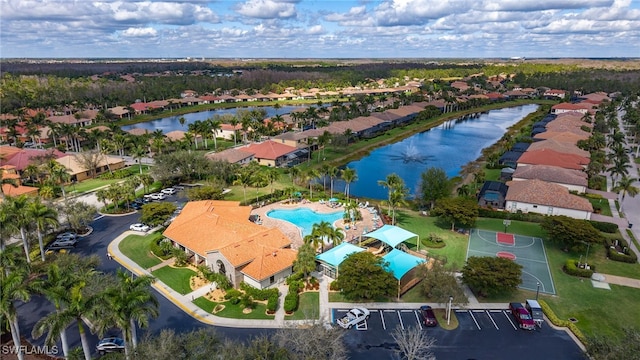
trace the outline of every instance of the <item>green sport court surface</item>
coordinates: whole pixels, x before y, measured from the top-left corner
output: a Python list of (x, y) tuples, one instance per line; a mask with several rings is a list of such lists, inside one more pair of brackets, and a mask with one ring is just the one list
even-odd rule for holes
[(550, 294), (555, 294), (555, 290), (542, 240), (543, 239), (514, 234), (496, 233), (498, 232), (476, 229), (472, 229), (470, 233), (467, 257), (475, 256), (479, 257), (496, 256), (510, 258), (523, 267), (522, 272), (522, 281), (519, 288), (533, 291), (537, 291), (537, 284), (540, 283), (540, 292)]

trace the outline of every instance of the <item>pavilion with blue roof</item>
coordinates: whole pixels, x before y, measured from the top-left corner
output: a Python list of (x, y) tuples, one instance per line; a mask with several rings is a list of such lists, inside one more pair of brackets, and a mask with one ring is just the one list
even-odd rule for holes
[(337, 277), (339, 265), (350, 255), (357, 252), (366, 251), (365, 249), (347, 242), (344, 242), (339, 245), (321, 254), (316, 256), (316, 258), (320, 263), (324, 274), (333, 278)]

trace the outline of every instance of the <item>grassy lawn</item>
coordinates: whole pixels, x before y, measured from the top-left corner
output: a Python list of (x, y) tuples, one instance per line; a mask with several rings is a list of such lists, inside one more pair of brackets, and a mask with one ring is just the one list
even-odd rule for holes
[[(215, 315), (220, 317), (242, 319), (265, 319), (270, 320), (274, 319), (274, 315), (266, 315), (266, 304), (257, 303), (253, 311), (247, 314), (243, 313), (242, 305), (238, 304), (234, 305), (229, 302), (223, 302), (224, 308), (223, 310), (216, 313)], [(203, 297), (199, 297), (192, 302), (208, 313), (212, 313), (213, 310), (219, 303), (211, 301)]]
[(163, 262), (149, 251), (149, 246), (152, 242), (162, 238), (162, 233), (154, 233), (145, 236), (133, 235), (128, 236), (120, 242), (119, 249), (124, 255), (131, 259), (143, 268), (147, 269)]
[(70, 194), (84, 193), (87, 192), (92, 191), (103, 186), (110, 185), (117, 182), (122, 181), (122, 179), (101, 179), (95, 178), (97, 179), (91, 179), (85, 180), (75, 184), (65, 186), (65, 191)]
[(612, 216), (611, 208), (610, 207), (607, 199), (602, 198), (598, 199), (585, 197), (591, 203), (594, 208), (595, 209), (599, 208), (601, 209), (600, 214), (606, 216)]
[(156, 277), (161, 281), (174, 290), (178, 292), (183, 295), (188, 293), (192, 291), (190, 284), (190, 277), (197, 275), (193, 270), (186, 268), (176, 268), (169, 266), (164, 266), (152, 272), (152, 275)]
[[(447, 245), (442, 248), (426, 248), (421, 245), (420, 250), (426, 249), (429, 253), (439, 255), (447, 258), (447, 267), (457, 268), (461, 267), (464, 263), (466, 255), (466, 250), (468, 246), (468, 236), (450, 231), (449, 224), (441, 224), (436, 217), (421, 216), (418, 212), (406, 210), (397, 212), (397, 225), (420, 236), (420, 239), (427, 239), (432, 232), (442, 238)], [(415, 250), (416, 243), (416, 239), (412, 239), (407, 242), (408, 246)]]
[(316, 291), (312, 292), (305, 292), (300, 295), (298, 310), (297, 310), (291, 315), (286, 317), (286, 319), (291, 320), (318, 319), (319, 317), (319, 292)]

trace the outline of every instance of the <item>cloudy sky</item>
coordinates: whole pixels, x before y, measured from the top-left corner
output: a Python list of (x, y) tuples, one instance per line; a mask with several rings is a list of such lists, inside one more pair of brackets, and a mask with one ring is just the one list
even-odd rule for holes
[(531, 57), (640, 57), (640, 0), (306, 0), (246, 0), (242, 1), (176, 0), (102, 0), (0, 0), (0, 58), (69, 58), (76, 57), (109, 58), (432, 58)]

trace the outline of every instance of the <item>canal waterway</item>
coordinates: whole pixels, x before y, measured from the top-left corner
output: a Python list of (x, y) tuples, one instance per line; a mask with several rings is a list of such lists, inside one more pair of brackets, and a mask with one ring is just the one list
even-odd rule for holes
[(515, 124), (531, 113), (537, 110), (538, 105), (523, 105), (525, 106), (492, 110), (477, 117), (463, 120), (452, 120), (424, 132), (418, 133), (399, 142), (381, 147), (372, 151), (369, 155), (359, 160), (348, 163), (347, 166), (357, 171), (358, 180), (350, 184), (350, 192), (353, 197), (364, 197), (378, 199), (387, 199), (387, 190), (378, 184), (378, 180), (385, 180), (388, 174), (395, 173), (404, 179), (405, 183), (410, 190), (411, 198), (415, 195), (419, 186), (420, 174), (430, 167), (438, 167), (444, 169), (449, 178), (457, 176), (464, 165), (479, 158), (483, 149), (493, 144), (501, 138), (510, 126)]
[[(306, 109), (308, 105), (306, 106), (281, 106), (278, 110), (272, 106), (256, 107), (243, 107), (223, 109), (217, 109), (166, 117), (146, 122), (124, 126), (121, 128), (125, 131), (135, 128), (139, 128), (148, 130), (152, 132), (158, 129), (162, 130), (164, 134), (176, 130), (187, 131), (188, 125), (198, 120), (202, 121), (207, 119), (212, 118), (216, 115), (230, 114), (235, 115), (239, 109), (245, 110), (262, 109), (266, 111), (268, 118), (277, 115), (283, 115), (298, 109)], [(185, 124), (181, 125), (179, 121), (180, 117), (185, 117)]]

